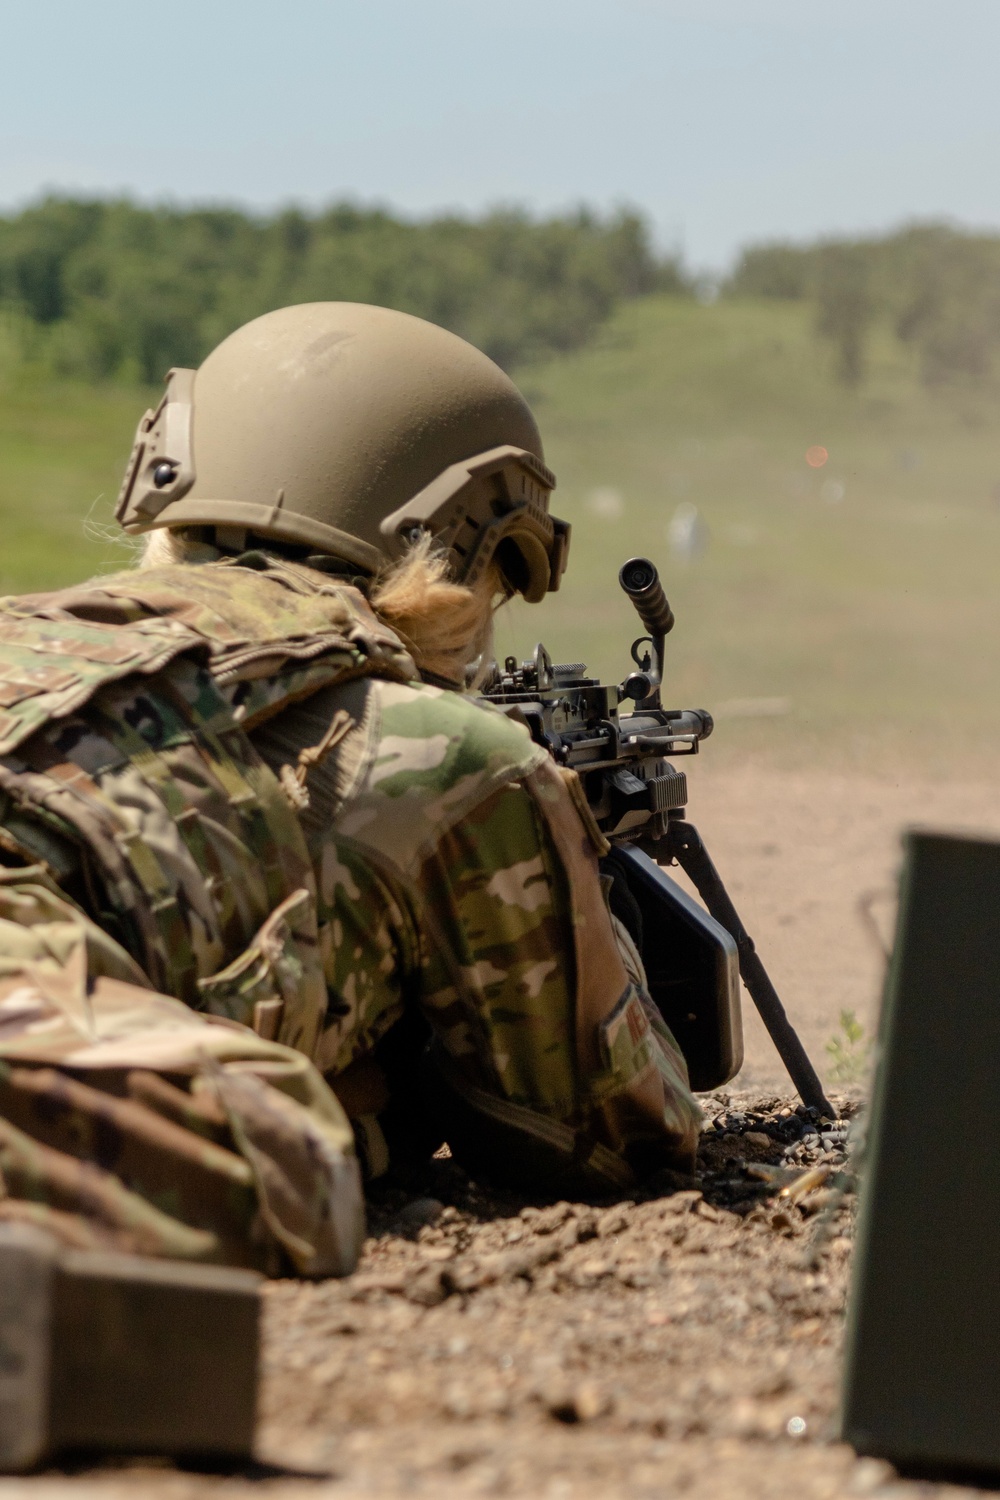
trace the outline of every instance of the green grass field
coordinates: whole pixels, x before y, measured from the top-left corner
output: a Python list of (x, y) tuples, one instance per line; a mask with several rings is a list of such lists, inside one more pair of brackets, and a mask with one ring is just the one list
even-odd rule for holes
[(127, 565), (134, 553), (133, 544), (117, 540), (113, 517), (114, 504), (137, 422), (153, 394), (142, 390), (41, 383), (34, 378), (8, 378), (0, 387), (0, 589), (8, 593), (57, 587), (97, 572)]
[[(812, 333), (805, 308), (788, 304), (691, 303), (651, 298), (627, 307), (589, 350), (522, 371), (521, 382), (537, 413), (559, 481), (555, 509), (574, 523), (571, 568), (562, 592), (539, 608), (513, 608), (497, 633), (500, 653), (528, 651), (540, 636), (558, 659), (585, 659), (604, 675), (623, 676), (636, 625), (615, 581), (620, 562), (639, 551), (657, 560), (678, 620), (669, 645), (668, 697), (673, 704), (720, 709), (713, 757), (751, 753), (775, 761), (922, 767), (991, 766), (1000, 729), (996, 660), (1000, 642), (1000, 441), (995, 430), (1000, 393), (984, 387), (926, 391), (906, 355), (888, 336), (875, 348), (869, 378), (856, 394), (835, 384), (830, 354)], [(8, 592), (53, 586), (128, 562), (130, 552), (104, 537), (137, 417), (149, 400), (148, 391), (45, 386), (11, 376), (0, 392), (0, 510), (4, 540), (0, 584)], [(672, 553), (667, 531), (679, 506), (695, 507), (708, 535), (702, 555), (687, 560)], [(811, 444), (828, 449), (828, 464), (814, 471), (804, 459)]]

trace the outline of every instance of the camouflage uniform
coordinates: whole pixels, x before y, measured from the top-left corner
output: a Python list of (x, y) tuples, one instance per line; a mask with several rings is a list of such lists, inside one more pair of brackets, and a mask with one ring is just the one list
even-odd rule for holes
[(564, 778), (516, 722), (418, 679), (404, 648), (353, 588), (323, 572), (253, 552), (233, 561), (135, 572), (0, 605), (0, 949), (0, 1217), (43, 1220), (67, 1241), (326, 1275), (351, 1269), (364, 1225), (353, 1139), (373, 1174), (384, 1168), (387, 1147), (427, 1149), (445, 1138), (469, 1165), (554, 1190), (627, 1185), (647, 1165), (688, 1161), (699, 1119), (679, 1051), (642, 990), (641, 965), (615, 937), (596, 871), (602, 843), (574, 778)]

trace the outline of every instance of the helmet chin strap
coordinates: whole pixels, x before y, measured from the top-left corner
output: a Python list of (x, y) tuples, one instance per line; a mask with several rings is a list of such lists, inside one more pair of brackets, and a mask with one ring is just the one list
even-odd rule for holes
[(371, 585), (374, 575), (359, 572), (357, 564), (333, 554), (317, 552), (305, 544), (287, 542), (249, 528), (219, 525), (185, 528), (191, 534), (197, 534), (199, 540), (212, 547), (227, 557), (237, 557), (249, 552), (260, 551), (314, 568), (318, 571), (343, 577), (365, 593)]

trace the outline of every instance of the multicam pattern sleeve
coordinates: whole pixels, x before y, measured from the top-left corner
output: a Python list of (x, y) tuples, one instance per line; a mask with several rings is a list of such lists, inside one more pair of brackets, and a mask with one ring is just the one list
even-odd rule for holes
[[(359, 727), (343, 742), (342, 759), (330, 759), (307, 779), (312, 809), (305, 822), (317, 873), (321, 947), (331, 999), (317, 1062), (333, 1078), (365, 1055), (411, 1003), (419, 1006), (432, 1027), (441, 1067), (477, 1128), (543, 1136), (570, 1160), (589, 1159), (597, 1181), (630, 1181), (633, 1157), (683, 1163), (689, 1156), (699, 1120), (681, 1055), (665, 1027), (651, 1024), (648, 999), (626, 971), (601, 894), (593, 848), (571, 799), (544, 752), (508, 717), (435, 687), (370, 681), (351, 685), (351, 712)], [(256, 748), (275, 766), (282, 757), (279, 737), (307, 744), (346, 700), (343, 689), (334, 689), (289, 713), (280, 728), (255, 735)]]

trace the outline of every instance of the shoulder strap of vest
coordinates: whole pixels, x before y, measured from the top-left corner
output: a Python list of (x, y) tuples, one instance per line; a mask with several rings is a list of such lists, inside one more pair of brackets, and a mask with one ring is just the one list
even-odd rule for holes
[(417, 670), (398, 637), (378, 619), (356, 588), (333, 582), (317, 571), (252, 553), (234, 561), (136, 570), (61, 591), (0, 600), (0, 755), (8, 754), (47, 722), (79, 710), (105, 685), (129, 675), (158, 673), (181, 653), (207, 660), (210, 675), (228, 703), (232, 722), (247, 730), (294, 701), (341, 680), (367, 675), (412, 681)]

